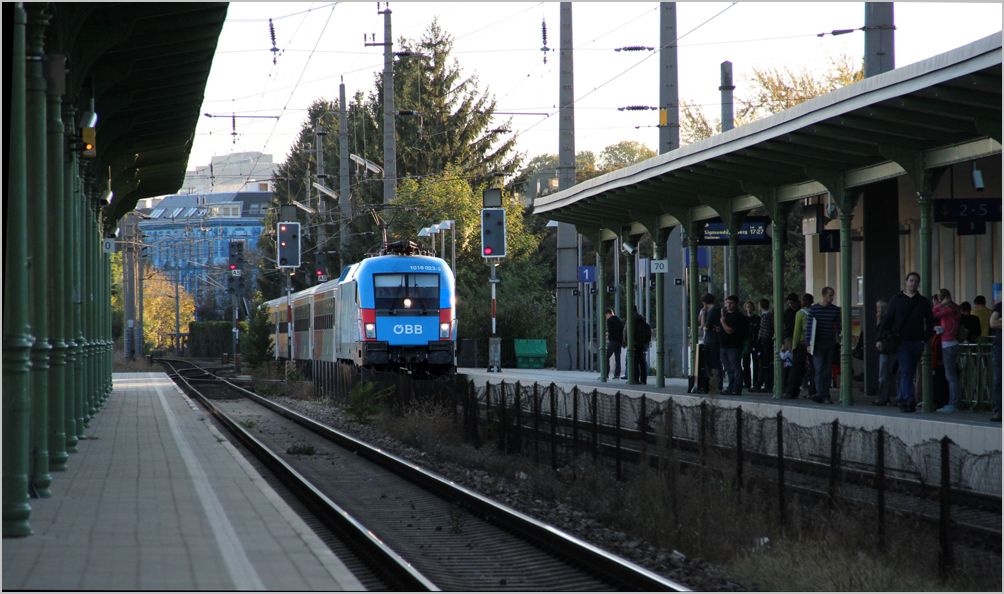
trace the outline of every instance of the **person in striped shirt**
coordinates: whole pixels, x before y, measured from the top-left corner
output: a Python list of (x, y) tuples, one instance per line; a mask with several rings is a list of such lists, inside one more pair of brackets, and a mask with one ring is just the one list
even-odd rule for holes
[(809, 322), (808, 331), (811, 338), (814, 334), (814, 340), (811, 344), (811, 352), (815, 374), (816, 396), (812, 399), (817, 402), (832, 404), (829, 393), (832, 377), (832, 364), (838, 348), (837, 339), (840, 326), (840, 308), (832, 303), (834, 295), (834, 288), (827, 286), (822, 289), (821, 301), (812, 305), (809, 310)]

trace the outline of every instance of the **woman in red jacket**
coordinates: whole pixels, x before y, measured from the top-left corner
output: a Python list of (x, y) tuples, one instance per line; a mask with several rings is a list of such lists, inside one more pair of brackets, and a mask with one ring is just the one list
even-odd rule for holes
[(941, 338), (942, 356), (949, 393), (949, 403), (936, 411), (943, 413), (956, 413), (958, 386), (958, 349), (957, 332), (959, 327), (961, 315), (960, 309), (952, 300), (950, 292), (943, 288), (934, 296), (935, 304), (932, 309), (932, 313), (938, 325), (934, 328)]

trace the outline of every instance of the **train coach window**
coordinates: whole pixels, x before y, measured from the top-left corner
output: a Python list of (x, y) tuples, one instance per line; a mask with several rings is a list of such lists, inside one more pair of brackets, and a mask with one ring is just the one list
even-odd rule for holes
[(439, 309), (439, 274), (375, 274), (374, 279), (374, 292), (375, 308), (380, 309), (398, 310), (403, 309)]

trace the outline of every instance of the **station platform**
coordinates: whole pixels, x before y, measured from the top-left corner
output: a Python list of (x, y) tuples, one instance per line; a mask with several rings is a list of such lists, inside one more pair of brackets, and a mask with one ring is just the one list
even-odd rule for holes
[(739, 396), (688, 394), (688, 379), (666, 378), (664, 388), (655, 387), (655, 377), (650, 376), (646, 385), (630, 385), (623, 379), (610, 379), (606, 382), (600, 382), (598, 372), (545, 369), (504, 369), (500, 372), (489, 372), (482, 368), (459, 368), (457, 373), (465, 375), (479, 385), (491, 382), (554, 384), (567, 392), (575, 385), (581, 390), (612, 394), (618, 392), (629, 397), (639, 398), (643, 395), (655, 401), (664, 401), (671, 397), (680, 404), (698, 404), (701, 400), (712, 399), (720, 406), (742, 406), (744, 410), (761, 417), (773, 416), (783, 409), (787, 421), (809, 427), (838, 419), (841, 424), (876, 431), (880, 426), (909, 445), (947, 436), (959, 446), (974, 454), (1002, 451), (1002, 427), (1000, 422), (990, 422), (990, 411), (960, 411), (952, 414), (915, 412), (905, 413), (895, 406), (877, 406), (872, 403), (875, 398), (856, 391), (853, 406), (839, 405), (839, 390), (831, 388), (830, 395), (836, 404), (820, 404), (807, 399), (774, 399), (772, 394), (745, 392)]
[(164, 373), (114, 373), (112, 393), (102, 410), (92, 419), (65, 472), (53, 473), (52, 497), (30, 500), (32, 536), (3, 539), (3, 590), (258, 590), (285, 591), (365, 589), (304, 521), (291, 509), (207, 417)]

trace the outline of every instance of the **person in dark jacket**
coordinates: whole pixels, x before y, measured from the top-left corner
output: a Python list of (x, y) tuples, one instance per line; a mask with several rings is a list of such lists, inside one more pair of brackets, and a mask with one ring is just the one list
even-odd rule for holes
[[(608, 360), (608, 366), (607, 371), (609, 371), (609, 357), (614, 356), (614, 369), (613, 378), (618, 379), (621, 375), (621, 359), (622, 337), (624, 330), (624, 325), (622, 320), (614, 313), (613, 309), (609, 308), (605, 312), (606, 318), (606, 330), (607, 334), (606, 353)], [(603, 380), (606, 381), (607, 377), (605, 374)]]
[(708, 394), (718, 394), (723, 388), (724, 380), (722, 376), (721, 353), (721, 309), (716, 303), (715, 296), (709, 293), (702, 296), (703, 310), (703, 350), (701, 354), (701, 358), (706, 369), (708, 380)]
[[(636, 384), (647, 384), (648, 364), (646, 359), (652, 336), (652, 329), (641, 314), (636, 312), (635, 322), (633, 351), (634, 353), (634, 369), (628, 369), (630, 381)], [(625, 327), (624, 340), (626, 344), (626, 329)]]
[(773, 391), (774, 379), (774, 313), (770, 308), (770, 301), (762, 297), (759, 302), (760, 312), (760, 320), (758, 333), (756, 337), (756, 343), (759, 349), (760, 371), (759, 380), (751, 391), (769, 393)]
[(904, 290), (890, 299), (888, 310), (881, 323), (879, 337), (875, 347), (881, 352), (888, 352), (888, 348), (884, 349), (882, 341), (895, 336), (900, 342), (895, 354), (899, 367), (897, 403), (903, 412), (914, 412), (916, 408), (914, 381), (924, 344), (933, 334), (934, 321), (931, 302), (917, 291), (921, 276), (916, 272), (910, 272), (906, 277)]
[(722, 363), (729, 379), (728, 390), (722, 390), (722, 394), (731, 395), (740, 395), (742, 391), (741, 364), (741, 355), (743, 344), (746, 338), (748, 327), (747, 317), (738, 308), (738, 296), (730, 295), (726, 300), (726, 311), (722, 314), (720, 323), (722, 328), (721, 343)]
[(972, 315), (972, 306), (968, 301), (964, 301), (959, 306), (961, 314), (960, 322), (960, 326), (966, 328), (964, 335), (960, 341), (963, 342), (977, 342), (981, 335), (981, 329), (979, 317)]
[(782, 339), (787, 338), (792, 340), (793, 336), (795, 323), (795, 317), (801, 306), (800, 297), (795, 293), (789, 293), (785, 300), (785, 308), (782, 315)]

